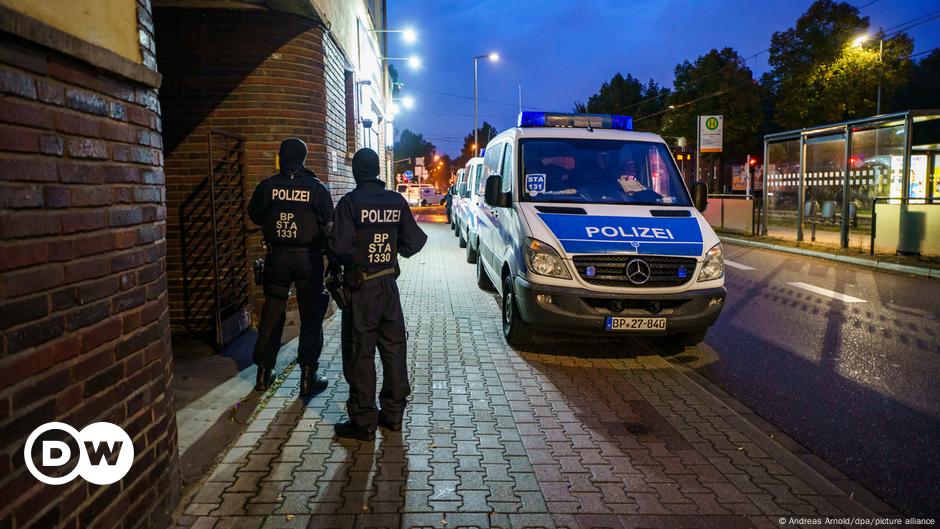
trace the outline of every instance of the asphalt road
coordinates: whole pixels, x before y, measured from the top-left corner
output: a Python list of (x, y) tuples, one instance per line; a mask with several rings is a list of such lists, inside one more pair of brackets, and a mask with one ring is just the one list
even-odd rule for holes
[(778, 252), (726, 245), (728, 302), (721, 317), (705, 339), (718, 358), (703, 358), (698, 371), (815, 453), (895, 507), (912, 514), (937, 514), (940, 510), (940, 292), (940, 281), (897, 275)]
[[(561, 338), (558, 349), (571, 356), (597, 356), (600, 348), (612, 355), (661, 354), (683, 361), (814, 453), (897, 509), (908, 514), (933, 515), (940, 513), (940, 312), (940, 281), (903, 276), (769, 250), (754, 249), (726, 244), (728, 299), (723, 313), (706, 338), (707, 347), (687, 348), (682, 352), (653, 339), (627, 339), (617, 346), (599, 347), (581, 338), (574, 342)], [(438, 208), (414, 209), (422, 222), (443, 222)]]

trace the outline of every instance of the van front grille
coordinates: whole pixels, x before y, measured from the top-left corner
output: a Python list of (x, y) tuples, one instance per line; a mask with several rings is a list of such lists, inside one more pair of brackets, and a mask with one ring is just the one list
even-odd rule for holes
[[(587, 282), (599, 286), (640, 288), (673, 287), (682, 285), (691, 281), (696, 269), (696, 259), (683, 257), (628, 255), (585, 255), (572, 257), (579, 276)], [(634, 281), (628, 275), (628, 264), (635, 260), (642, 261), (633, 266), (642, 273), (634, 274)], [(647, 281), (641, 281), (647, 268), (642, 265), (648, 266), (649, 273)]]

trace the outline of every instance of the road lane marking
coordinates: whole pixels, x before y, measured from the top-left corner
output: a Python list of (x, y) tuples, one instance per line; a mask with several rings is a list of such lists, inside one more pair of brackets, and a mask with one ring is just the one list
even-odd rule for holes
[(801, 282), (791, 282), (787, 285), (807, 290), (814, 293), (830, 297), (834, 299), (848, 303), (866, 303), (866, 300), (858, 298), (837, 292)]
[(751, 271), (756, 269), (753, 267), (749, 266), (726, 259), (723, 261), (726, 265), (739, 270)]

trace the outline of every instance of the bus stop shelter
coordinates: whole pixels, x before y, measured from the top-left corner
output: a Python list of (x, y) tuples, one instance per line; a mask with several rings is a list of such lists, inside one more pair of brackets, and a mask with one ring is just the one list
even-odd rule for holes
[(911, 110), (766, 135), (764, 143), (764, 214), (761, 221), (761, 234), (797, 241), (811, 240), (823, 244), (890, 253), (896, 252), (940, 256), (940, 188), (940, 110)]

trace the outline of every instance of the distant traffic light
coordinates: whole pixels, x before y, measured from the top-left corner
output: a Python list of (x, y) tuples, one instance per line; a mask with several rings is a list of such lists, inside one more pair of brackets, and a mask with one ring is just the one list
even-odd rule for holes
[(756, 158), (750, 157), (748, 161), (748, 162), (751, 167), (756, 166), (758, 161), (757, 160)]

